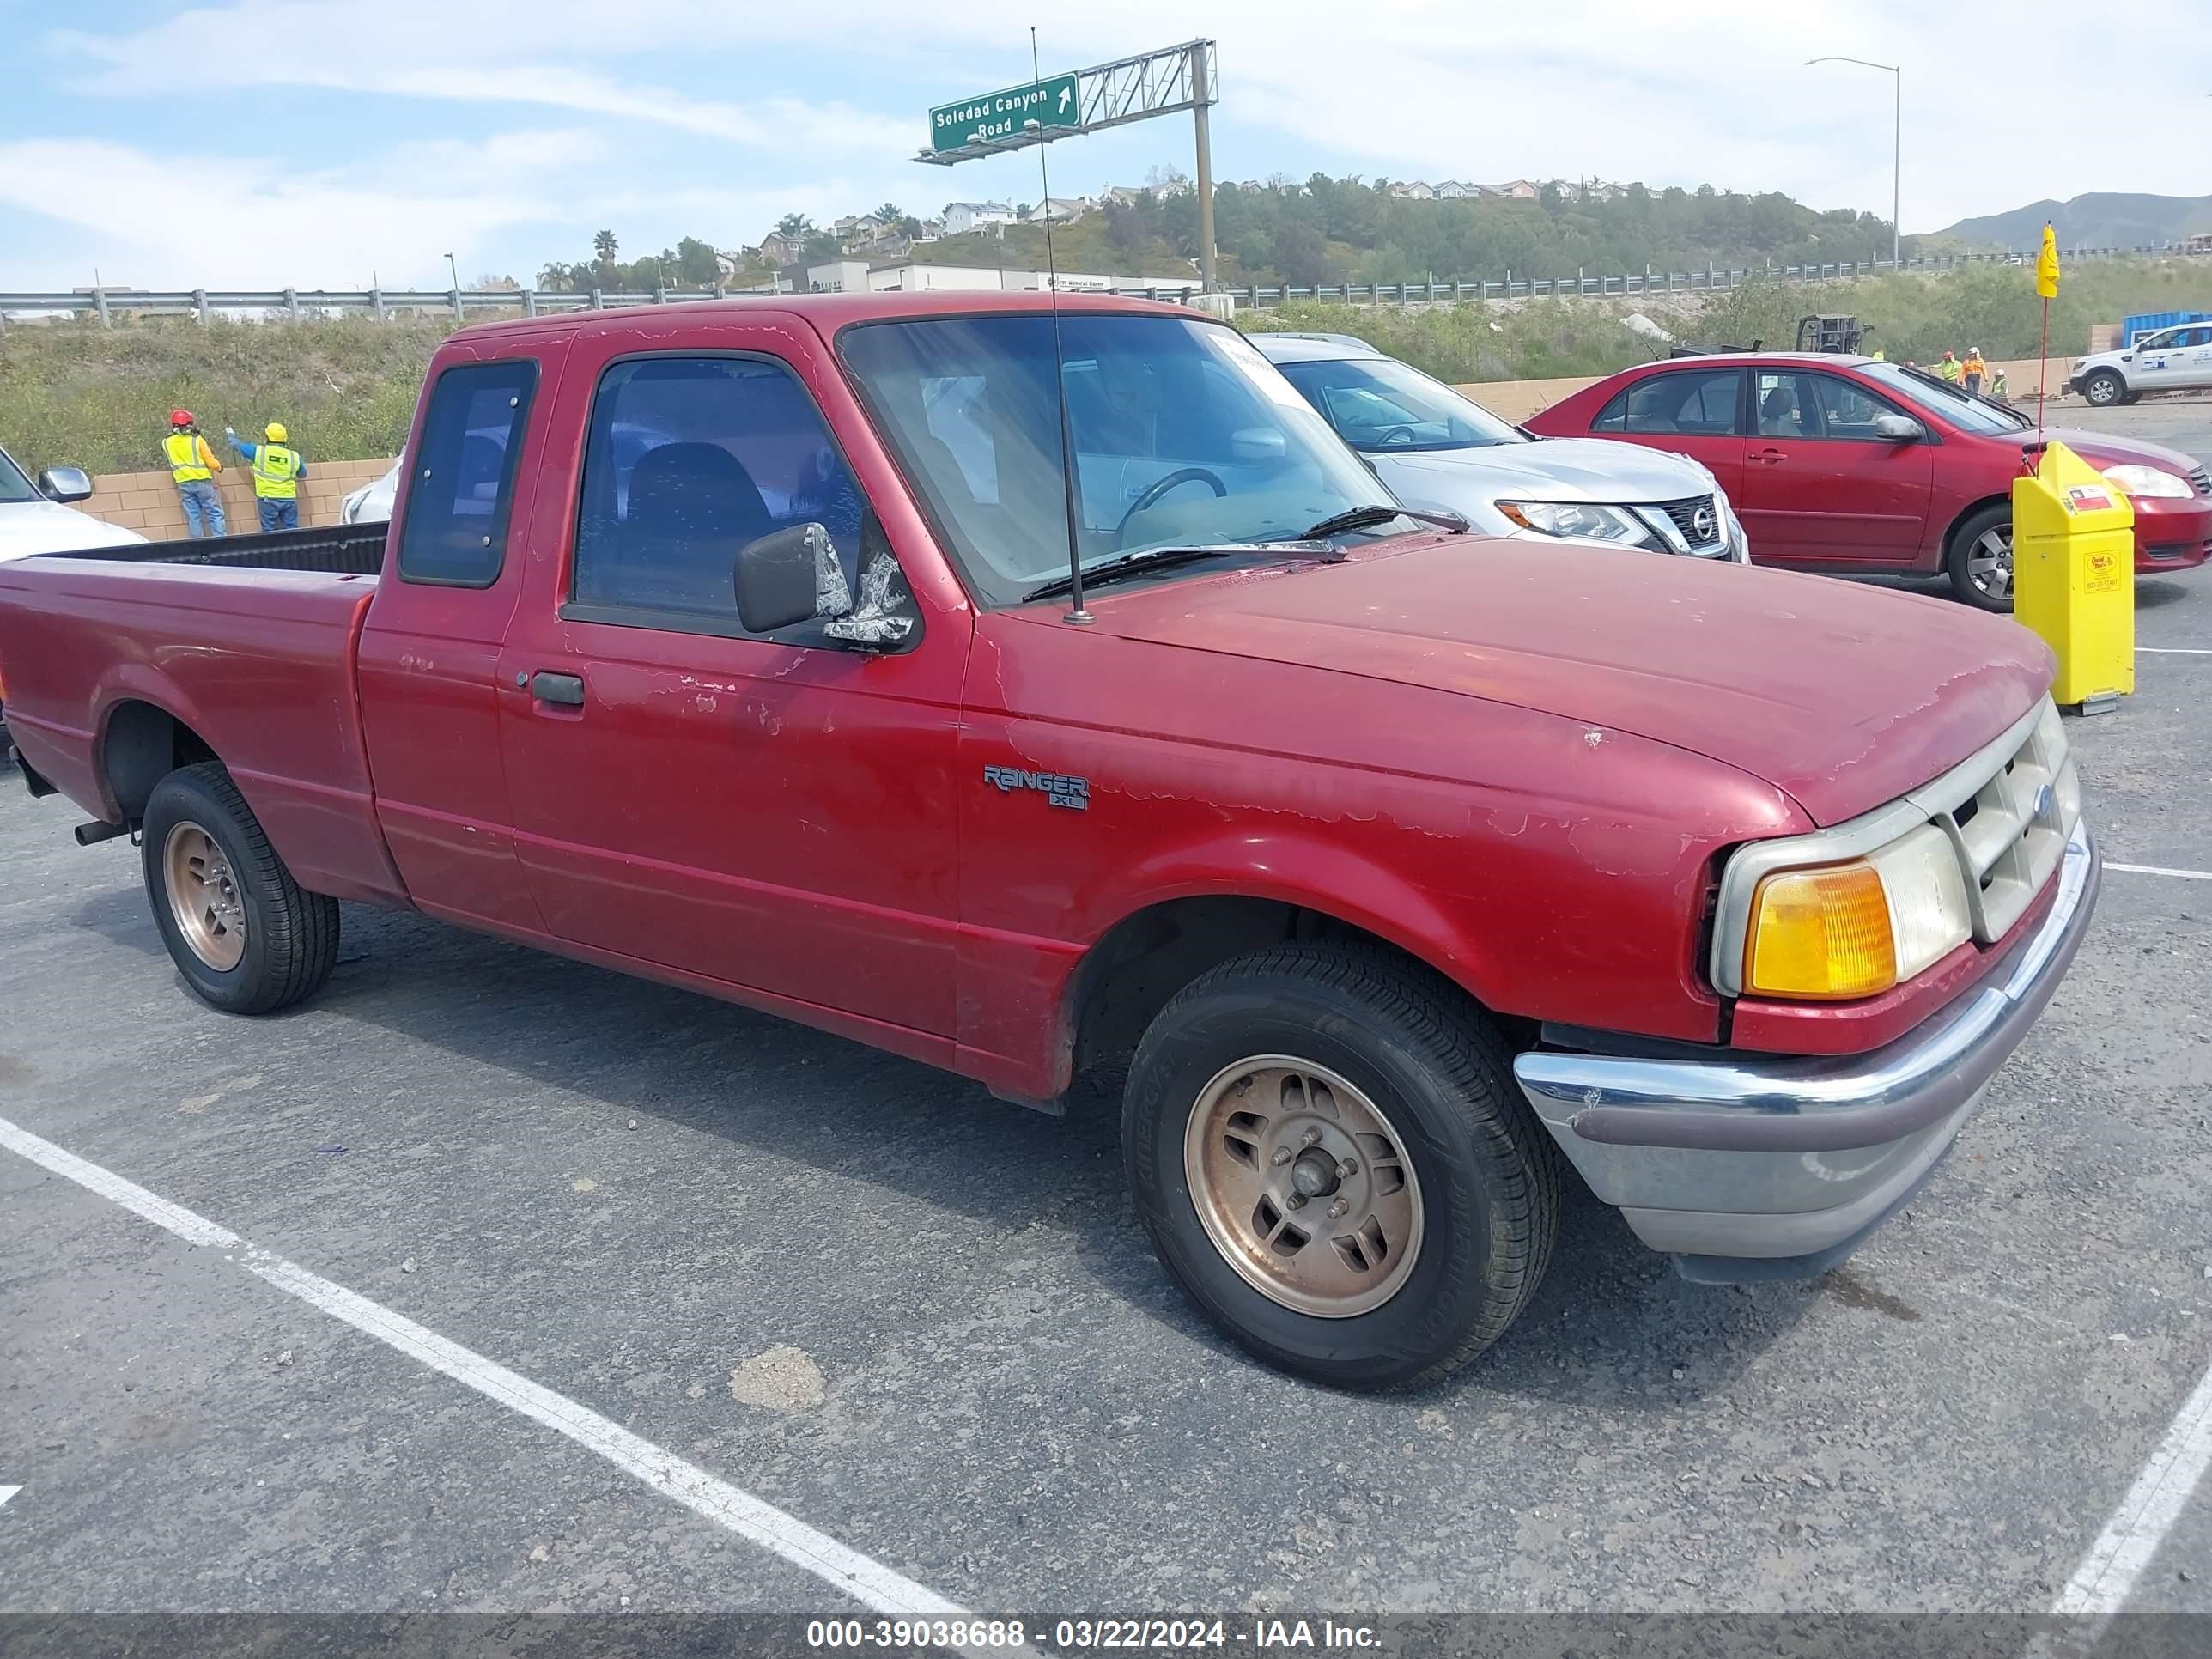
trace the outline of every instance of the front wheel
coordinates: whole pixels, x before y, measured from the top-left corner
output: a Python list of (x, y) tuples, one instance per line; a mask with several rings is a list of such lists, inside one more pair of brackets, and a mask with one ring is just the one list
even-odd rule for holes
[(2092, 373), (2083, 382), (2083, 396), (2091, 405), (2100, 408), (2112, 406), (2126, 400), (2126, 386), (2121, 376), (2112, 370), (2100, 370)]
[(2014, 538), (2010, 505), (1998, 504), (1983, 509), (1961, 524), (1953, 537), (1947, 559), (1947, 574), (1957, 597), (1978, 607), (1996, 612), (2009, 612), (2013, 610)]
[(327, 980), (336, 962), (340, 914), (335, 899), (301, 890), (285, 867), (223, 766), (210, 761), (173, 771), (155, 786), (141, 823), (143, 874), (157, 927), (177, 968), (194, 993), (218, 1009), (243, 1015), (272, 1012), (311, 996)]
[(1429, 973), (1370, 949), (1308, 944), (1269, 948), (1217, 966), (1171, 999), (1147, 1030), (1131, 1067), (1124, 1112), (1125, 1152), (1136, 1207), (1162, 1262), (1198, 1306), (1225, 1334), (1270, 1364), (1335, 1387), (1375, 1389), (1437, 1376), (1470, 1360), (1503, 1334), (1537, 1289), (1558, 1225), (1557, 1152), (1519, 1097), (1502, 1040), (1480, 1012)]

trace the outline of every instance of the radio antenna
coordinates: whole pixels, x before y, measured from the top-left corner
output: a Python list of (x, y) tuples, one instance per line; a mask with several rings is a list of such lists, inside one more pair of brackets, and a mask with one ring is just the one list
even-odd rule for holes
[[(1054, 251), (1052, 202), (1046, 154), (1047, 143), (1041, 122), (1032, 118), (1024, 126), (1036, 131), (1048, 258), (1048, 276), (1066, 509), (1071, 606), (1062, 621), (1074, 626), (1090, 626), (1096, 620), (1085, 606), (1080, 560), (1079, 472), (1073, 444), (1058, 297), (1056, 258)], [(1036, 28), (1031, 28), (1033, 82), (1042, 82)]]

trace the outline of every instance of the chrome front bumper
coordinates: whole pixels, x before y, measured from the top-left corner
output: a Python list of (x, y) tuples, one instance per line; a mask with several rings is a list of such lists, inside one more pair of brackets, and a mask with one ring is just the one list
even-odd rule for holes
[(2051, 908), (1995, 978), (1884, 1048), (1850, 1057), (1757, 1056), (1705, 1060), (1531, 1051), (1516, 1060), (1516, 1075), (1532, 1108), (1599, 1199), (1619, 1206), (1636, 1234), (1698, 1279), (1773, 1277), (1822, 1273), (1841, 1260), (1917, 1189), (1980, 1102), (1988, 1084), (2049, 1001), (2087, 930), (2101, 880), (2101, 861), (2086, 824), (2077, 823), (2063, 849)]

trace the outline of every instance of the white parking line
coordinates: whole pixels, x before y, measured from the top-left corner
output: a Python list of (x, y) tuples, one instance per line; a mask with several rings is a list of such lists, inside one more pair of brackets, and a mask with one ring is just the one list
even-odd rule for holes
[[(569, 1438), (646, 1485), (715, 1523), (813, 1575), (874, 1610), (895, 1615), (960, 1618), (964, 1610), (949, 1600), (594, 1413), (370, 1300), (255, 1245), (214, 1223), (0, 1118), (0, 1145), (198, 1246), (216, 1249), (271, 1285), (492, 1400)], [(20, 1488), (3, 1487), (0, 1502)]]
[(2104, 866), (2106, 871), (2168, 877), (2185, 879), (2212, 880), (2212, 872), (2201, 872), (2163, 866), (2154, 866), (2107, 861)]
[(10, 1486), (0, 1486), (0, 1505), (3, 1505), (23, 1489), (19, 1484)]
[(2052, 1607), (2054, 1615), (2102, 1620), (2120, 1612), (2137, 1580), (2185, 1509), (2212, 1459), (2212, 1370), (2208, 1370), (2177, 1413), (2160, 1444)]
[(2138, 653), (2212, 655), (2212, 648), (2159, 647), (2135, 647)]

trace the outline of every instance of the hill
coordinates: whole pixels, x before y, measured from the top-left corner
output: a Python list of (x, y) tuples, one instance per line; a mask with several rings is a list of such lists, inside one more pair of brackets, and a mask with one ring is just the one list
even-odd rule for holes
[(2063, 247), (2118, 247), (2157, 246), (2212, 229), (2212, 195), (2191, 198), (2125, 192), (2090, 192), (2062, 203), (2047, 199), (2001, 213), (1962, 220), (1935, 235), (1969, 245), (2022, 251), (2037, 246), (2045, 221), (2051, 222)]

